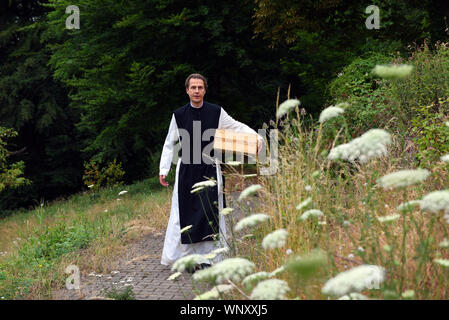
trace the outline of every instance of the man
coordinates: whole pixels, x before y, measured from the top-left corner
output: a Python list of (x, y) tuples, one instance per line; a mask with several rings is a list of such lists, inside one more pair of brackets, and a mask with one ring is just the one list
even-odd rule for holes
[[(190, 99), (189, 103), (174, 111), (163, 149), (160, 162), (160, 183), (165, 187), (169, 186), (165, 179), (170, 169), (174, 151), (175, 142), (180, 141), (182, 155), (177, 163), (175, 183), (173, 191), (171, 210), (160, 264), (170, 265), (183, 256), (194, 253), (203, 254), (209, 253), (215, 249), (227, 246), (224, 240), (226, 236), (224, 218), (219, 213), (225, 205), (223, 193), (223, 179), (219, 163), (206, 163), (202, 155), (202, 150), (213, 141), (213, 136), (208, 140), (203, 141), (203, 134), (206, 130), (227, 129), (239, 132), (257, 134), (254, 130), (230, 117), (222, 107), (203, 100), (207, 90), (207, 81), (205, 77), (199, 74), (190, 74), (185, 82), (186, 92)], [(215, 186), (206, 188), (197, 193), (192, 193), (192, 185), (206, 180), (211, 177), (216, 182)], [(259, 134), (258, 139), (258, 150), (261, 150), (263, 139)], [(215, 234), (220, 234), (220, 242), (215, 241)]]

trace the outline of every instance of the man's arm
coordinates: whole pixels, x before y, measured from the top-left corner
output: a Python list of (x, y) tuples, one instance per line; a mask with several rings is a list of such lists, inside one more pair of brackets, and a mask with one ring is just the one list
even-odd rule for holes
[(178, 141), (178, 135), (177, 124), (173, 113), (169, 128), (168, 133), (166, 137), (161, 156), (159, 171), (161, 185), (166, 186), (170, 185), (165, 181), (165, 177), (166, 177), (170, 169), (173, 156), (174, 152), (174, 146), (176, 141)]
[(238, 121), (234, 119), (222, 108), (221, 107), (221, 112), (220, 116), (218, 129), (227, 129), (232, 130), (237, 132), (246, 133), (257, 134), (258, 136), (258, 154), (261, 150), (263, 145), (264, 140), (262, 136), (261, 136), (254, 130), (247, 125)]

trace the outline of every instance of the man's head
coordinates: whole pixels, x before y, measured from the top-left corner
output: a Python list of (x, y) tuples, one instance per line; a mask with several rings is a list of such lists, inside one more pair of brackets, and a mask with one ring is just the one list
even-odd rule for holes
[(205, 77), (200, 74), (195, 73), (197, 74), (192, 74), (188, 76), (185, 82), (186, 92), (189, 96), (191, 101), (194, 106), (198, 107), (202, 105), (205, 93), (206, 93), (207, 87), (207, 81)]

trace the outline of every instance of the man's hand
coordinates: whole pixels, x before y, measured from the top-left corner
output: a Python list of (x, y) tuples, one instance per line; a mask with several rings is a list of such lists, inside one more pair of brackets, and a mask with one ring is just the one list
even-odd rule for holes
[(166, 181), (165, 180), (166, 176), (164, 175), (160, 175), (160, 182), (162, 186), (166, 187), (170, 184)]

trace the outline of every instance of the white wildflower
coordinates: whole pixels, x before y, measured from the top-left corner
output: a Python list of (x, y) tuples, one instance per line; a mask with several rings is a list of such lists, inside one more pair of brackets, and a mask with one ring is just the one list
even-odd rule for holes
[(408, 202), (400, 204), (397, 208), (397, 210), (401, 212), (405, 212), (412, 211), (414, 207), (420, 206), (421, 200), (413, 200)]
[(192, 189), (198, 188), (201, 187), (207, 188), (208, 187), (213, 187), (217, 185), (216, 181), (213, 179), (210, 180), (202, 181), (194, 184), (192, 187)]
[(309, 192), (312, 191), (312, 187), (309, 185), (308, 184), (305, 188), (305, 190)]
[(401, 298), (408, 299), (413, 299), (415, 296), (415, 291), (413, 290), (407, 290), (403, 292), (401, 296), (403, 297)]
[(282, 266), (278, 268), (271, 272), (269, 276), (270, 278), (273, 277), (274, 277), (280, 274), (286, 270), (285, 267), (286, 266)]
[(312, 198), (310, 197), (307, 198), (307, 199), (303, 201), (299, 204), (296, 207), (297, 210), (300, 210), (306, 207), (312, 202)]
[(434, 259), (434, 262), (441, 265), (445, 267), (449, 267), (449, 260), (447, 259)]
[(280, 104), (276, 115), (278, 119), (287, 113), (292, 109), (299, 105), (300, 105), (300, 101), (296, 99), (289, 99)]
[(327, 158), (331, 160), (341, 159), (353, 162), (358, 159), (362, 163), (366, 163), (371, 159), (383, 156), (387, 154), (387, 147), (391, 142), (391, 137), (389, 133), (382, 129), (371, 129), (358, 138), (356, 138), (348, 143), (340, 145), (332, 149)]
[(249, 227), (252, 227), (269, 219), (269, 216), (265, 214), (259, 213), (258, 214), (254, 214), (244, 218), (239, 221), (233, 229), (237, 232)]
[(108, 211), (108, 209), (105, 209), (104, 212), (107, 213)]
[(287, 249), (286, 251), (286, 255), (289, 255), (293, 253), (294, 252), (290, 249)]
[(354, 254), (349, 254), (348, 257), (349, 259), (353, 259), (354, 258)]
[(239, 196), (237, 200), (240, 202), (242, 200), (252, 195), (262, 188), (262, 186), (258, 184), (254, 185), (252, 185), (244, 189)]
[(364, 252), (365, 251), (363, 247), (360, 246), (356, 249), (360, 252)]
[(342, 272), (335, 277), (327, 281), (322, 289), (322, 294), (340, 297), (353, 292), (359, 292), (365, 289), (379, 288), (380, 284), (385, 280), (385, 269), (382, 267), (374, 265), (362, 265), (346, 271)]
[(251, 297), (252, 300), (281, 300), (286, 299), (286, 293), (290, 290), (287, 283), (285, 281), (277, 279), (270, 279), (259, 282), (252, 292)]
[(181, 234), (191, 229), (193, 225), (188, 225), (190, 226), (187, 226), (181, 229), (180, 232)]
[(334, 106), (330, 106), (322, 111), (320, 114), (319, 118), (319, 122), (322, 123), (340, 115), (344, 113), (344, 109)]
[(256, 177), (257, 177), (257, 174), (247, 174), (242, 176), (245, 178)]
[(222, 261), (206, 269), (200, 270), (194, 273), (193, 278), (196, 281), (212, 281), (216, 283), (223, 283), (229, 280), (234, 282), (238, 282), (242, 280), (246, 275), (252, 273), (255, 267), (254, 263), (246, 259), (242, 258), (230, 258)]
[(415, 184), (419, 183), (427, 179), (430, 174), (430, 171), (426, 169), (417, 169), (415, 170), (403, 170), (388, 174), (377, 180), (378, 184), (385, 189), (392, 188), (397, 188), (406, 187)]
[(445, 155), (440, 157), (440, 160), (444, 162), (449, 163), (449, 154), (447, 154)]
[(222, 214), (224, 216), (225, 216), (233, 212), (235, 210), (232, 208), (225, 208), (219, 213)]
[(129, 191), (124, 190), (122, 192), (121, 190), (118, 194), (119, 196), (127, 193)]
[(371, 71), (377, 75), (384, 79), (391, 80), (403, 79), (404, 78), (410, 75), (413, 69), (412, 65), (401, 64), (403, 65), (376, 65), (376, 67)]
[(177, 279), (182, 273), (180, 272), (177, 272), (173, 273), (169, 278), (168, 276), (167, 280), (172, 281)]
[(265, 236), (262, 242), (262, 245), (264, 249), (272, 249), (281, 247), (285, 245), (288, 234), (288, 232), (284, 229), (279, 229)]
[(224, 293), (233, 289), (234, 287), (231, 285), (219, 285), (212, 288), (212, 289), (202, 294), (195, 297), (194, 300), (207, 300), (218, 299), (220, 295), (220, 293)]
[(222, 247), (224, 248), (219, 248), (212, 251), (211, 253), (219, 255), (218, 254), (226, 253), (230, 250), (229, 249), (228, 247)]
[(348, 294), (341, 297), (337, 300), (369, 300), (369, 298), (364, 295), (357, 292), (353, 292), (353, 293)]
[(377, 218), (379, 222), (384, 223), (389, 223), (394, 221), (400, 218), (400, 215), (398, 214), (392, 214), (394, 215), (389, 215), (381, 217), (378, 216)]
[(249, 290), (260, 281), (263, 280), (267, 279), (270, 277), (270, 273), (266, 272), (262, 271), (264, 272), (258, 272), (247, 276), (243, 279), (242, 284), (247, 290)]
[(443, 241), (439, 243), (439, 247), (444, 248), (449, 248), (449, 239), (446, 238), (445, 237)]
[(185, 256), (177, 260), (176, 260), (171, 269), (171, 271), (175, 271), (182, 272), (191, 267), (194, 267), (196, 264), (207, 263), (207, 261), (202, 254), (191, 254), (186, 256)]
[(87, 187), (89, 188), (93, 188), (94, 186), (94, 184), (92, 184)]
[(197, 193), (202, 190), (206, 188), (204, 187), (200, 187), (196, 188), (192, 190), (191, 191), (192, 195), (194, 193)]
[(449, 191), (445, 190), (441, 191), (435, 191), (430, 193), (423, 197), (423, 198), (420, 203), (421, 210), (424, 210), (429, 211), (433, 213), (437, 213), (441, 211), (442, 209), (445, 213), (449, 212)]
[(322, 216), (324, 216), (323, 212), (317, 209), (312, 209), (305, 212), (301, 215), (299, 219), (305, 221), (303, 220), (307, 220), (309, 217), (313, 217), (318, 218)]

